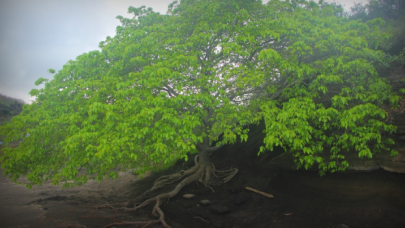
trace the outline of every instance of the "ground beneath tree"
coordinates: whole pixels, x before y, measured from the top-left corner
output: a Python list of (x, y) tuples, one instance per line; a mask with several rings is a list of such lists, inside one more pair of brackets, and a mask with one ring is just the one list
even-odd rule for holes
[[(183, 189), (179, 195), (171, 199), (168, 204), (161, 207), (165, 214), (167, 223), (173, 227), (199, 228), (212, 227), (237, 228), (242, 227), (276, 227), (280, 228), (295, 227), (333, 227), (339, 224), (345, 224), (350, 227), (405, 227), (405, 176), (400, 174), (378, 171), (367, 173), (344, 173), (329, 175), (321, 178), (315, 172), (285, 172), (273, 170), (265, 170), (257, 168), (252, 165), (241, 169), (235, 180), (228, 185), (213, 188), (215, 193), (203, 186), (192, 184)], [(101, 227), (112, 222), (148, 220), (156, 219), (151, 215), (151, 207), (143, 208), (136, 212), (115, 214), (109, 209), (95, 207), (107, 203), (117, 206), (132, 206), (131, 201), (152, 186), (153, 180), (160, 176), (157, 174), (140, 179), (129, 173), (122, 173), (117, 181), (108, 180), (102, 183), (91, 182), (83, 186), (66, 189), (49, 185), (39, 186), (30, 190), (12, 183), (2, 175), (0, 179), (0, 221), (1, 227)], [(231, 212), (221, 215), (212, 214), (207, 207), (202, 207), (199, 202), (204, 199), (208, 199), (215, 205), (224, 205), (229, 207)], [(245, 190), (232, 195), (228, 190), (228, 186), (248, 186), (274, 195), (274, 199), (267, 198), (259, 194)], [(233, 200), (242, 194), (248, 197), (248, 201), (241, 205), (236, 205)], [(187, 200), (181, 196), (186, 193), (191, 193), (197, 196), (193, 199)], [(161, 227), (161, 225), (156, 225), (152, 227)]]
[[(345, 227), (337, 225), (343, 224), (351, 228), (362, 227), (383, 228), (396, 227), (400, 228), (405, 227), (405, 175), (379, 170), (371, 172), (350, 172), (329, 174), (320, 178), (316, 172), (302, 171), (286, 171), (274, 169), (268, 165), (269, 161), (281, 152), (269, 152), (257, 157), (257, 152), (262, 140), (251, 140), (247, 143), (237, 144), (226, 147), (212, 157), (216, 168), (220, 170), (237, 167), (240, 171), (228, 184), (212, 188), (215, 192), (201, 184), (194, 183), (187, 186), (176, 196), (161, 207), (165, 215), (166, 222), (173, 228), (209, 228), (213, 227), (230, 228), (254, 227), (259, 228), (310, 228)], [(141, 179), (129, 172), (121, 173), (117, 180), (106, 180), (100, 184), (95, 181), (91, 181), (82, 186), (65, 189), (47, 184), (35, 187), (31, 190), (13, 183), (1, 173), (0, 178), (0, 227), (11, 228), (84, 227), (91, 228), (102, 227), (110, 223), (125, 221), (143, 221), (157, 219), (151, 215), (153, 204), (134, 212), (115, 212), (107, 208), (96, 207), (108, 203), (117, 207), (133, 207), (136, 198), (153, 186), (153, 182), (162, 175), (174, 173), (187, 167), (191, 168), (194, 162), (191, 156), (188, 162), (179, 161), (174, 167), (163, 172), (150, 174)], [(231, 210), (224, 214), (213, 214), (208, 207), (203, 207), (199, 201), (207, 199), (214, 205), (227, 206)], [(150, 194), (151, 197), (172, 190), (177, 183), (173, 183)], [(246, 186), (274, 195), (273, 200), (257, 193), (245, 190)], [(260, 129), (252, 129), (253, 139), (262, 137)], [(183, 199), (183, 194), (195, 194), (194, 199)], [(232, 193), (228, 190), (242, 188), (240, 192)], [(235, 200), (247, 201), (238, 205)], [(157, 228), (163, 227), (159, 224), (150, 227)]]

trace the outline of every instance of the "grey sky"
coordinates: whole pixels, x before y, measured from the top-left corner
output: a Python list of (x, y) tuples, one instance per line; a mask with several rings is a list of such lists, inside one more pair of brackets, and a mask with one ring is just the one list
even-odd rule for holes
[[(54, 0), (0, 0), (0, 94), (20, 99), (28, 102), (34, 99), (27, 93), (35, 87), (34, 82), (41, 77), (52, 79), (53, 75), (47, 73), (47, 69), (52, 68), (58, 72), (67, 61), (75, 58), (83, 53), (99, 49), (98, 44), (108, 36), (114, 36), (116, 26), (120, 25), (119, 21), (114, 18), (118, 15), (125, 17), (133, 17), (126, 12), (129, 6), (139, 7), (145, 5), (161, 13), (166, 13), (167, 7), (173, 0)], [(355, 2), (361, 2), (365, 4), (368, 0), (336, 0), (348, 9)]]

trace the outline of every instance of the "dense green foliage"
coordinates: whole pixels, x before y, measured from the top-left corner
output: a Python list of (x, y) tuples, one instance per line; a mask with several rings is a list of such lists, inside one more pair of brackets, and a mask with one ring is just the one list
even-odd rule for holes
[[(45, 83), (45, 88), (29, 92), (38, 98), (30, 105), (25, 105), (23, 113), (1, 130), (7, 134), (7, 142), (22, 140), (18, 148), (7, 148), (1, 160), (5, 173), (17, 180), (20, 175), (27, 175), (29, 186), (51, 179), (54, 183), (65, 182), (65, 186), (84, 183), (90, 178), (117, 177), (114, 167), (137, 168), (138, 173), (171, 166), (176, 160), (209, 148), (214, 149), (237, 140), (247, 140), (248, 126), (264, 119), (266, 126), (266, 135), (261, 152), (279, 145), (295, 155), (298, 166), (308, 167), (318, 164), (322, 174), (326, 171), (344, 170), (348, 165), (341, 152), (353, 150), (361, 157), (371, 158), (375, 153), (386, 151), (397, 154), (389, 149), (393, 141), (388, 136), (396, 127), (385, 123), (386, 113), (381, 107), (388, 103), (396, 104), (400, 98), (392, 92), (389, 84), (378, 75), (374, 65), (377, 59), (383, 59), (385, 53), (376, 49), (391, 36), (381, 31), (385, 21), (376, 18), (365, 23), (338, 16), (342, 9), (332, 5), (302, 1), (271, 1), (266, 5), (254, 0), (214, 0), (210, 1), (184, 0), (170, 4), (167, 15), (161, 15), (143, 7), (129, 9), (135, 16), (131, 19), (117, 17), (123, 25), (117, 28), (117, 35), (100, 43), (102, 50), (86, 53), (69, 62), (49, 81), (41, 78), (35, 84)], [(321, 156), (330, 153), (332, 162), (325, 162)], [(29, 132), (31, 137), (22, 137)]]
[(364, 5), (360, 3), (355, 3), (353, 7), (351, 7), (351, 16), (350, 14), (351, 19), (361, 19), (365, 21), (371, 20), (375, 18), (382, 18), (387, 20), (392, 19), (394, 20), (402, 18), (402, 20), (405, 16), (405, 0), (371, 0), (368, 4)]
[(349, 16), (350, 20), (361, 20), (364, 22), (377, 18), (381, 18), (386, 21), (386, 25), (384, 30), (388, 31), (393, 34), (392, 38), (387, 41), (381, 48), (388, 50), (388, 52), (394, 55), (398, 55), (405, 47), (405, 22), (405, 0), (371, 0), (368, 4), (364, 5), (360, 3), (354, 4), (350, 11)]

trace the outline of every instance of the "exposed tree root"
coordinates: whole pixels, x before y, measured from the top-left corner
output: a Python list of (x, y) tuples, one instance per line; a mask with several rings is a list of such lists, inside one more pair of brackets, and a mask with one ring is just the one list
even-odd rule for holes
[(211, 223), (210, 222), (206, 220), (199, 216), (195, 216), (197, 217), (194, 217), (194, 219), (200, 219), (205, 222), (207, 223)]
[(153, 187), (140, 196), (142, 197), (151, 192), (164, 186), (183, 179), (171, 192), (161, 194), (151, 198), (132, 208), (115, 208), (108, 204), (98, 206), (101, 207), (108, 207), (114, 210), (125, 211), (135, 211), (153, 202), (156, 202), (151, 213), (155, 216), (160, 218), (156, 220), (144, 221), (113, 223), (103, 227), (105, 228), (122, 225), (145, 225), (142, 227), (147, 227), (153, 224), (160, 223), (166, 228), (171, 227), (164, 221), (164, 214), (160, 208), (164, 201), (168, 200), (178, 194), (182, 188), (191, 183), (197, 181), (202, 183), (213, 191), (212, 186), (216, 186), (229, 181), (235, 176), (239, 169), (233, 168), (222, 171), (216, 170), (214, 165), (210, 162), (207, 154), (204, 153), (198, 162), (198, 154), (195, 159), (195, 166), (188, 170), (182, 170), (175, 174), (163, 176), (156, 180)]
[(165, 222), (164, 218), (164, 214), (159, 207), (158, 207), (156, 211), (160, 214), (159, 219), (155, 220), (147, 221), (143, 222), (139, 221), (133, 222), (112, 223), (105, 226), (102, 228), (114, 227), (112, 226), (129, 225), (144, 225), (143, 228), (147, 227), (154, 224), (160, 223), (166, 228), (172, 228)]
[(255, 192), (260, 194), (269, 198), (274, 198), (274, 196), (270, 194), (260, 191), (257, 190), (250, 187), (246, 187), (247, 190)]

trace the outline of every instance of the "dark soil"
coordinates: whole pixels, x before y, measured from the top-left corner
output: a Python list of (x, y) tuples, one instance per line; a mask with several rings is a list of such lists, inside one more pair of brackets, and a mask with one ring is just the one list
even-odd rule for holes
[[(275, 227), (280, 228), (327, 228), (347, 226), (351, 228), (362, 227), (385, 228), (392, 227), (405, 228), (405, 175), (380, 170), (371, 172), (349, 172), (329, 174), (323, 177), (312, 171), (286, 171), (274, 169), (267, 163), (282, 151), (270, 152), (257, 156), (262, 136), (260, 128), (252, 128), (251, 139), (248, 143), (231, 145), (220, 151), (212, 157), (217, 169), (228, 169), (236, 166), (240, 171), (228, 184), (213, 188), (214, 192), (210, 189), (196, 183), (190, 184), (161, 208), (165, 214), (166, 221), (172, 228), (209, 228), (213, 227), (230, 228), (254, 227), (261, 228)], [(180, 161), (170, 169), (163, 172), (151, 174), (141, 179), (129, 173), (120, 173), (120, 178), (116, 180), (107, 180), (102, 183), (90, 182), (82, 186), (66, 189), (49, 185), (39, 186), (29, 190), (12, 183), (1, 174), (0, 181), (0, 227), (89, 227), (101, 227), (110, 223), (124, 221), (141, 221), (157, 219), (151, 215), (152, 204), (135, 212), (120, 212), (116, 213), (108, 208), (95, 208), (98, 206), (107, 203), (117, 207), (121, 206), (132, 207), (137, 197), (153, 186), (153, 182), (161, 175), (173, 173), (185, 167), (191, 167), (194, 159), (190, 158), (188, 162)], [(201, 205), (200, 200), (209, 200), (213, 206), (227, 206), (231, 211), (224, 214), (214, 214), (209, 210), (210, 206), (205, 207)], [(273, 200), (257, 193), (245, 190), (246, 186), (274, 195)], [(150, 194), (152, 197), (160, 193), (170, 191), (177, 184), (173, 184)], [(181, 196), (188, 193), (195, 194), (194, 199), (185, 199)], [(151, 227), (162, 227), (160, 224)]]

